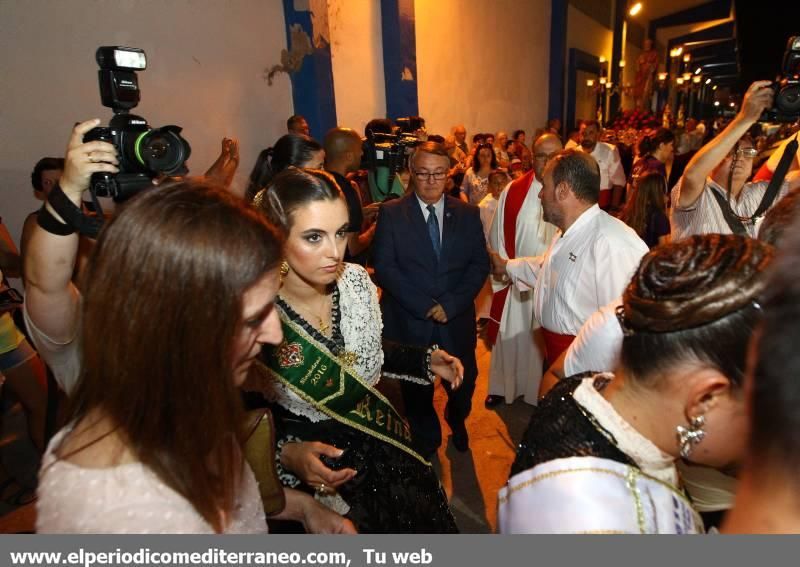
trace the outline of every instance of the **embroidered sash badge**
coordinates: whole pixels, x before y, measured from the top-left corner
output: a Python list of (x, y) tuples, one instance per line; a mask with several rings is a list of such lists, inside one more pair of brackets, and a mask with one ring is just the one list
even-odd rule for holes
[(296, 367), (302, 365), (304, 362), (304, 358), (301, 345), (297, 342), (287, 343), (285, 340), (278, 348), (277, 356), (279, 364), (283, 368)]

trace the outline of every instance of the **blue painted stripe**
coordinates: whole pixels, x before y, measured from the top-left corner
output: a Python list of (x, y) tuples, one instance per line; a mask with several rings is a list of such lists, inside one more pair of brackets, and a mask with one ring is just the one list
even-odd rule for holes
[[(296, 72), (290, 74), (294, 112), (305, 117), (309, 125), (312, 136), (321, 139), (327, 131), (337, 125), (331, 51), (330, 44), (314, 48), (312, 54), (304, 57), (301, 68)], [(287, 38), (287, 48), (291, 50), (292, 42), (291, 38), (293, 25), (299, 25), (313, 43), (314, 38), (311, 11), (294, 11), (294, 0), (283, 0), (285, 26)]]
[(548, 101), (548, 118), (557, 118), (562, 120), (564, 133), (568, 132), (574, 125), (568, 122), (564, 122), (565, 76), (567, 41), (567, 22), (568, 0), (552, 0), (551, 17), (550, 46), (549, 90)]
[(418, 79), (417, 74), (414, 0), (381, 0), (382, 38), (387, 117), (394, 119), (407, 116), (415, 116), (419, 114), (418, 93)]

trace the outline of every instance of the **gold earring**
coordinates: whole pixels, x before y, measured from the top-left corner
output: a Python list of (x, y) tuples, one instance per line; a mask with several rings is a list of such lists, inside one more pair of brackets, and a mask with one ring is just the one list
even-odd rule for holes
[(290, 270), (290, 267), (287, 261), (283, 260), (280, 266), (280, 274), (282, 278), (287, 276)]

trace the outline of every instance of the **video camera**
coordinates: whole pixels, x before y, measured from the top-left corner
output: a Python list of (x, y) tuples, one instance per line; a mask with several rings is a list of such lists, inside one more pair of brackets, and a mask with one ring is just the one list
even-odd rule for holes
[(159, 176), (185, 175), (188, 171), (185, 164), (191, 153), (190, 144), (179, 135), (183, 128), (172, 125), (152, 129), (144, 118), (128, 113), (140, 102), (140, 93), (136, 71), (147, 69), (144, 50), (128, 47), (104, 46), (97, 49), (96, 58), (99, 68), (98, 75), (102, 105), (113, 109), (114, 115), (107, 127), (102, 126), (94, 128), (85, 134), (84, 142), (99, 140), (113, 144), (117, 148), (119, 163), (119, 172), (115, 174), (100, 172), (92, 174), (90, 189), (96, 196), (111, 197), (116, 201), (122, 201), (152, 185), (152, 179)]
[(782, 63), (781, 77), (773, 86), (775, 93), (773, 107), (763, 113), (761, 121), (780, 122), (793, 122), (800, 117), (800, 36), (793, 36), (788, 40)]
[(369, 128), (366, 132), (367, 137), (363, 146), (362, 168), (374, 174), (380, 168), (388, 169), (388, 176), (385, 187), (376, 187), (373, 193), (373, 198), (377, 201), (383, 201), (391, 192), (395, 176), (405, 168), (412, 149), (423, 142), (417, 137), (416, 132), (424, 128), (425, 124), (421, 117), (406, 117), (395, 120), (396, 125), (391, 133), (374, 131)]

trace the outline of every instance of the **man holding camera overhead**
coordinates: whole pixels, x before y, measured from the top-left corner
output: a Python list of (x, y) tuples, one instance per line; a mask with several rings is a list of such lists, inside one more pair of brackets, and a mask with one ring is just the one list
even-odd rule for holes
[(672, 191), (671, 236), (674, 241), (696, 234), (717, 233), (756, 236), (759, 223), (766, 211), (790, 189), (800, 185), (797, 179), (783, 183), (775, 196), (766, 195), (768, 182), (748, 182), (757, 152), (747, 134), (750, 128), (773, 103), (774, 92), (770, 81), (756, 81), (748, 88), (739, 113), (719, 135), (699, 150), (689, 163), (684, 173)]

